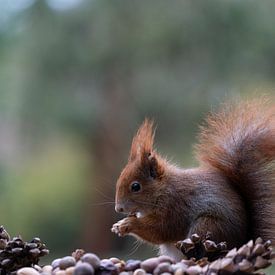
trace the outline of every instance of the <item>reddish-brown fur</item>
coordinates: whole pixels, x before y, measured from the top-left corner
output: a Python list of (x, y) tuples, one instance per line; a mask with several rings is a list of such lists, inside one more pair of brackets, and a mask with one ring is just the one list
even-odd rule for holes
[[(121, 235), (133, 234), (144, 240), (153, 244), (163, 244), (172, 243), (185, 238), (195, 232), (203, 235), (209, 230), (216, 241), (227, 241), (230, 247), (239, 246), (250, 239), (260, 236), (266, 239), (275, 239), (275, 222), (274, 218), (275, 202), (275, 170), (274, 166), (275, 154), (275, 111), (274, 104), (269, 105), (261, 99), (257, 101), (243, 102), (237, 105), (231, 104), (224, 106), (223, 110), (208, 117), (206, 121), (206, 126), (202, 127), (196, 152), (200, 167), (192, 169), (181, 169), (171, 164), (159, 155), (153, 147), (154, 137), (153, 123), (146, 119), (139, 129), (133, 140), (128, 163), (118, 179), (116, 193), (116, 209), (131, 215), (114, 225), (113, 230)], [(138, 192), (132, 192), (130, 186), (135, 180), (142, 184), (142, 189)], [(141, 217), (135, 216), (137, 212), (141, 213)]]

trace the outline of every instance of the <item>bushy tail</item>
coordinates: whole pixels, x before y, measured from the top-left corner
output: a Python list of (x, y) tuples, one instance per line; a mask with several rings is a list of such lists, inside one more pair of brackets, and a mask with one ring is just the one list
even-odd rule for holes
[(256, 100), (227, 105), (218, 113), (209, 115), (206, 121), (206, 125), (202, 127), (199, 136), (199, 143), (196, 148), (197, 157), (202, 166), (211, 167), (215, 169), (227, 177), (229, 182), (243, 198), (250, 220), (249, 228), (250, 238), (256, 238), (260, 236), (265, 239), (271, 239), (275, 242), (275, 104), (261, 98)]

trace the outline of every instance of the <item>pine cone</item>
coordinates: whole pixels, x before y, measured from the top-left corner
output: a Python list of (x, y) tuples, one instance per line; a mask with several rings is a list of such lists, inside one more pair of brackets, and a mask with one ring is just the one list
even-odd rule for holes
[(272, 252), (271, 241), (264, 242), (261, 238), (257, 238), (255, 242), (251, 241), (239, 248), (238, 250), (235, 248), (231, 250), (226, 254), (224, 258), (217, 260), (209, 265), (209, 271), (228, 271), (232, 274), (255, 274), (256, 271), (269, 267), (272, 263), (272, 259), (274, 258), (274, 253)]
[[(30, 242), (24, 242), (20, 236), (14, 238), (10, 241), (9, 235), (2, 225), (0, 228), (0, 246), (2, 243), (2, 247), (0, 249), (0, 274), (7, 274), (18, 269), (22, 267), (29, 267), (34, 265), (38, 263), (40, 257), (48, 254), (50, 252), (46, 248), (45, 244), (43, 244), (39, 238), (35, 238)], [(4, 245), (4, 240), (6, 242)]]
[(205, 237), (201, 237), (197, 234), (193, 234), (191, 237), (184, 240), (176, 243), (176, 247), (182, 252), (187, 259), (195, 258), (196, 262), (197, 261), (203, 258), (208, 258), (209, 261), (213, 261), (219, 258), (224, 256), (228, 252), (226, 242), (215, 243), (215, 242), (210, 240), (212, 235), (208, 232)]
[[(261, 269), (264, 269), (270, 266), (275, 257), (275, 253), (272, 251), (271, 242), (269, 241), (264, 242), (260, 237), (254, 243), (252, 240), (238, 249), (234, 248), (226, 253), (226, 247), (225, 243), (221, 243), (217, 244), (212, 241), (207, 239), (201, 240), (198, 235), (194, 234), (191, 238), (177, 243), (177, 246), (189, 260), (185, 260), (181, 261), (187, 266), (186, 274), (193, 274), (195, 272), (200, 270), (201, 274), (209, 275), (210, 274), (242, 275), (255, 274), (265, 274), (263, 273), (254, 273)], [(218, 257), (218, 259), (214, 260), (213, 259)]]

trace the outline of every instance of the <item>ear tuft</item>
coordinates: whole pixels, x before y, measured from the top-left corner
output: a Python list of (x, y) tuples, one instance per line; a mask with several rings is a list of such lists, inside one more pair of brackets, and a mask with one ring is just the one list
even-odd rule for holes
[(153, 149), (154, 138), (155, 132), (154, 124), (153, 120), (148, 119), (146, 118), (138, 130), (137, 133), (133, 139), (130, 154), (129, 160), (133, 160), (137, 158), (138, 156), (140, 157), (146, 155), (149, 157), (152, 153)]

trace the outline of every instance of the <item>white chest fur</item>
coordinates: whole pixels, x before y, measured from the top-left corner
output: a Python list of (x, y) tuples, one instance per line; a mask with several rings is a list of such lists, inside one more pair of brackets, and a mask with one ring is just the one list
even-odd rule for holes
[(159, 251), (160, 255), (165, 255), (169, 256), (175, 260), (177, 262), (181, 260), (183, 258), (183, 254), (176, 248), (174, 244), (169, 244), (169, 243), (167, 244), (163, 244), (159, 246)]

